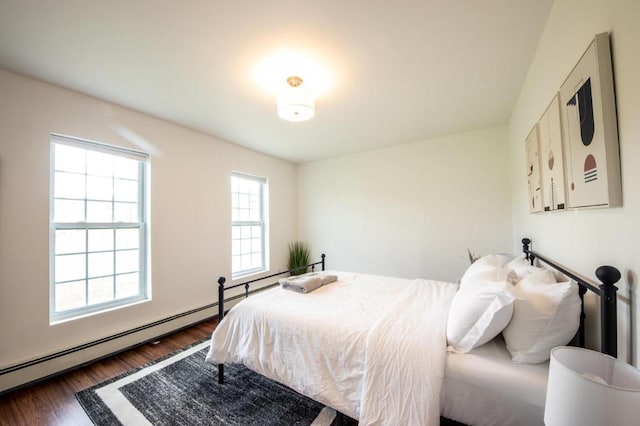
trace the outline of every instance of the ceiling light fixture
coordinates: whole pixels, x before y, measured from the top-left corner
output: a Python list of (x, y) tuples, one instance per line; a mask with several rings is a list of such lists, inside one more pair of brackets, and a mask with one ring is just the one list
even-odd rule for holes
[(283, 89), (278, 96), (277, 107), (279, 117), (288, 121), (303, 121), (311, 119), (315, 114), (315, 104), (313, 96), (310, 90), (302, 86), (303, 81), (301, 77), (295, 76), (291, 76), (286, 79), (288, 86)]

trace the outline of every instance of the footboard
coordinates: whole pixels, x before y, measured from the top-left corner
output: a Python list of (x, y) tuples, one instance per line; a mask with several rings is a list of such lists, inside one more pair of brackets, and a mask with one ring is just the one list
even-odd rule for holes
[[(225, 286), (226, 278), (222, 276), (218, 278), (218, 322), (222, 321), (226, 311), (224, 307), (225, 303), (231, 301), (244, 297), (245, 298), (249, 296), (251, 284), (265, 281), (272, 278), (285, 275), (290, 273), (294, 270), (285, 271), (253, 279), (240, 283), (226, 287)], [(325, 263), (326, 255), (321, 253), (321, 260), (307, 265), (307, 269), (311, 268), (312, 273), (315, 271), (315, 267), (319, 265), (322, 271), (325, 271)], [(231, 290), (240, 287), (244, 287), (244, 295), (238, 295), (225, 299), (225, 291)], [(223, 385), (224, 382), (224, 364), (218, 364), (218, 382)], [(278, 281), (277, 282), (261, 287), (260, 290), (264, 290), (278, 285)]]

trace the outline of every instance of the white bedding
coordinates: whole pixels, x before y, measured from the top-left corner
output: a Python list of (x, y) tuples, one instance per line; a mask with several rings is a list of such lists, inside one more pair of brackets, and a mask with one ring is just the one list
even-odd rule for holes
[(518, 364), (513, 362), (501, 336), (490, 342), (473, 350), (467, 354), (448, 353), (447, 355), (441, 402), (441, 415), (456, 421), (476, 426), (495, 425), (516, 426), (543, 425), (543, 420), (549, 362), (538, 364)]
[[(339, 281), (316, 290), (310, 294), (301, 294), (277, 288), (253, 295), (233, 308), (214, 332), (207, 361), (214, 363), (242, 363), (257, 372), (282, 383), (365, 424), (434, 424), (433, 398), (438, 394), (441, 416), (469, 424), (478, 425), (502, 424), (534, 425), (542, 424), (548, 364), (522, 365), (512, 363), (503, 341), (495, 340), (466, 354), (444, 353), (446, 342), (435, 343), (441, 348), (425, 354), (429, 339), (438, 340), (429, 334), (432, 327), (444, 331), (447, 315), (441, 309), (448, 309), (449, 302), (430, 308), (413, 293), (405, 293), (412, 280), (339, 272)], [(396, 354), (399, 342), (411, 341), (418, 346), (407, 352)], [(368, 343), (377, 349), (372, 352), (386, 352), (386, 358), (366, 358)], [(408, 324), (399, 321), (402, 317), (420, 321)], [(426, 289), (415, 283), (417, 293)], [(445, 284), (455, 292), (456, 284)], [(365, 377), (367, 369), (376, 373)], [(403, 410), (403, 404), (408, 404), (409, 410)]]
[(361, 425), (389, 423), (389, 419), (406, 419), (411, 424), (439, 424), (440, 386), (443, 374), (446, 344), (446, 321), (449, 305), (458, 285), (422, 280), (409, 280), (360, 274), (338, 273), (339, 281), (316, 290), (311, 294), (301, 294), (277, 288), (254, 295), (234, 307), (215, 330), (207, 361), (214, 363), (242, 363), (250, 368), (299, 392), (359, 420)]

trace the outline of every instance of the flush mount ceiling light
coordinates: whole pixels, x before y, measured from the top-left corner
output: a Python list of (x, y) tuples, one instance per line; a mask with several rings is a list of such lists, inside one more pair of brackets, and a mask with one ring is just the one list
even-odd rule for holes
[(301, 77), (295, 76), (291, 76), (287, 78), (288, 87), (283, 88), (278, 97), (277, 108), (279, 117), (288, 121), (304, 121), (312, 118), (315, 114), (315, 104), (313, 96), (310, 90), (302, 86), (303, 81)]

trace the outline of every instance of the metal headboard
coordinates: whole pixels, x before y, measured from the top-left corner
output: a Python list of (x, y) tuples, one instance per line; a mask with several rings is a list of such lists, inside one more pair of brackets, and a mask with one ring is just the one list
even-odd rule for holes
[(578, 343), (581, 347), (585, 347), (585, 331), (584, 322), (585, 318), (584, 303), (584, 295), (588, 290), (600, 296), (601, 328), (601, 352), (617, 358), (617, 302), (616, 293), (618, 289), (615, 285), (621, 278), (621, 274), (618, 269), (612, 266), (601, 266), (596, 269), (595, 273), (601, 284), (596, 283), (569, 270), (561, 265), (530, 249), (531, 241), (529, 238), (522, 238), (523, 252), (532, 265), (536, 259), (552, 267), (576, 282), (579, 286), (579, 293), (581, 301), (580, 327), (578, 333)]

